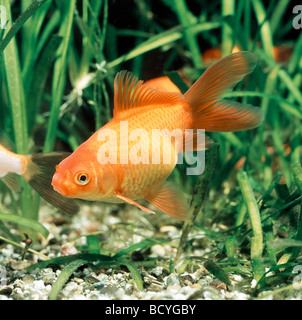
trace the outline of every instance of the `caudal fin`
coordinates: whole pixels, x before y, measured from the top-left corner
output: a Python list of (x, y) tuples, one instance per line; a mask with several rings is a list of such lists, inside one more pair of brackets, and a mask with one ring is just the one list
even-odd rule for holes
[(252, 129), (260, 125), (263, 120), (263, 115), (262, 110), (251, 105), (243, 105), (238, 102), (220, 99), (227, 91), (231, 89), (246, 75), (252, 72), (256, 66), (257, 56), (249, 52), (242, 51), (237, 53), (232, 54), (220, 60), (208, 68), (203, 74), (184, 95), (185, 99), (190, 104), (193, 120), (193, 129), (204, 129), (207, 131), (236, 131)]
[(58, 193), (53, 189), (51, 184), (52, 178), (55, 172), (55, 166), (59, 163), (69, 155), (69, 153), (63, 152), (50, 152), (52, 153), (38, 154), (29, 156), (29, 160), (27, 170), (23, 176), (34, 189), (48, 202), (60, 210), (66, 213), (76, 213), (78, 210), (78, 206), (74, 202), (74, 200), (63, 196)]

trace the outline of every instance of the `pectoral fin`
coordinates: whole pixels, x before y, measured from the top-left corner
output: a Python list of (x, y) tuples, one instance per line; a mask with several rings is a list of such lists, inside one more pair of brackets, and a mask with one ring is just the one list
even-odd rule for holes
[(150, 214), (154, 214), (155, 212), (141, 205), (136, 202), (135, 201), (123, 196), (120, 194), (116, 194), (116, 197), (132, 205), (134, 205), (144, 211)]
[(162, 184), (158, 186), (151, 190), (151, 192), (144, 198), (152, 204), (157, 208), (167, 214), (173, 217), (181, 220), (188, 221), (190, 213), (189, 207), (182, 193), (176, 186), (171, 183), (166, 181)]

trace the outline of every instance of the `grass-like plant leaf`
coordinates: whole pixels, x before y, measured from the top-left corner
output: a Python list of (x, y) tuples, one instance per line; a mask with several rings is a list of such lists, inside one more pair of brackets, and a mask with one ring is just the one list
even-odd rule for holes
[(51, 290), (48, 297), (49, 300), (57, 300), (58, 295), (72, 274), (76, 270), (83, 265), (87, 264), (87, 261), (79, 259), (73, 261), (66, 266), (65, 267), (59, 275), (57, 279), (52, 286)]
[[(63, 287), (66, 282), (74, 271), (81, 266), (86, 264), (94, 268), (107, 267), (115, 266), (124, 265), (128, 268), (132, 275), (134, 279), (139, 290), (143, 290), (143, 282), (140, 274), (135, 266), (131, 263), (123, 260), (115, 259), (111, 257), (99, 254), (86, 254), (81, 253), (72, 255), (59, 257), (37, 263), (26, 268), (29, 271), (33, 270), (37, 268), (44, 268), (50, 265), (63, 265), (68, 264), (63, 269), (60, 275), (54, 285), (48, 298), (52, 300), (57, 298), (59, 292)], [(64, 274), (61, 276), (62, 272)]]
[(31, 229), (36, 231), (42, 234), (44, 238), (47, 238), (49, 233), (49, 231), (40, 223), (35, 220), (25, 217), (19, 215), (13, 214), (0, 213), (0, 220), (11, 222)]
[[(24, 24), (33, 14), (36, 10), (40, 8), (45, 2), (50, 0), (33, 0), (31, 4), (18, 18), (6, 34), (4, 38), (0, 43), (0, 52), (3, 51), (11, 40)], [(2, 5), (6, 8), (10, 8), (10, 3), (6, 0), (1, 0), (0, 3)]]

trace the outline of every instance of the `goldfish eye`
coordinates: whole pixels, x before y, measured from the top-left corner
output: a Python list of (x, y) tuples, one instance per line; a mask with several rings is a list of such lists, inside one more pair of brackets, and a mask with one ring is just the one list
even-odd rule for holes
[(80, 173), (76, 175), (75, 182), (80, 185), (86, 185), (90, 180), (90, 179), (88, 175), (84, 173)]

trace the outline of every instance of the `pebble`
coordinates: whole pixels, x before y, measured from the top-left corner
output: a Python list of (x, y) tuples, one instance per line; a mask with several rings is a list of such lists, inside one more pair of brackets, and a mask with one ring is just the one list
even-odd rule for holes
[(31, 284), (33, 283), (35, 279), (32, 275), (28, 274), (25, 274), (22, 279), (22, 281), (26, 284)]
[(181, 289), (181, 286), (179, 285), (169, 285), (168, 287), (167, 285), (167, 290), (170, 291), (172, 291), (176, 293), (177, 292)]
[(42, 280), (35, 280), (33, 283), (33, 285), (34, 289), (41, 290), (43, 290), (45, 287), (44, 281)]
[(184, 285), (189, 286), (193, 285), (192, 284), (192, 282), (188, 280), (184, 280)]
[(203, 295), (205, 300), (221, 300), (223, 299), (223, 295), (218, 291), (209, 287), (205, 291), (204, 289)]
[(74, 281), (79, 284), (85, 283), (84, 282), (84, 280), (80, 278), (74, 277)]
[(5, 295), (9, 296), (12, 292), (13, 291), (12, 287), (8, 286), (5, 286), (7, 287), (2, 287), (4, 288), (0, 289), (0, 295)]
[(163, 279), (164, 283), (166, 287), (173, 286), (179, 286), (180, 284), (180, 282), (177, 275), (178, 274), (172, 273), (171, 274)]
[(179, 234), (179, 230), (174, 226), (168, 225), (166, 226), (162, 226), (160, 229), (160, 233), (167, 233), (169, 237), (172, 237), (176, 235), (177, 234)]
[(257, 284), (257, 280), (253, 279), (251, 282), (251, 288), (255, 288)]
[(73, 243), (67, 243), (63, 245), (62, 244), (61, 250), (61, 254), (62, 256), (66, 256), (74, 254), (77, 254), (77, 250), (74, 245)]
[(165, 257), (166, 252), (164, 247), (158, 244), (159, 245), (155, 245), (151, 247), (151, 251), (153, 255), (160, 257)]
[(157, 267), (153, 269), (152, 269), (150, 273), (153, 274), (158, 277), (159, 276), (163, 273), (163, 267)]
[(147, 289), (148, 291), (161, 292), (163, 290), (163, 286), (155, 283), (151, 283), (150, 286), (149, 285)]
[(24, 270), (24, 269), (32, 264), (32, 262), (26, 260), (18, 261), (12, 260), (10, 264), (11, 268), (14, 270)]
[(104, 282), (97, 282), (92, 285), (97, 289), (101, 289), (105, 286)]
[(235, 282), (240, 282), (244, 279), (239, 275), (233, 275), (232, 280), (237, 281)]

